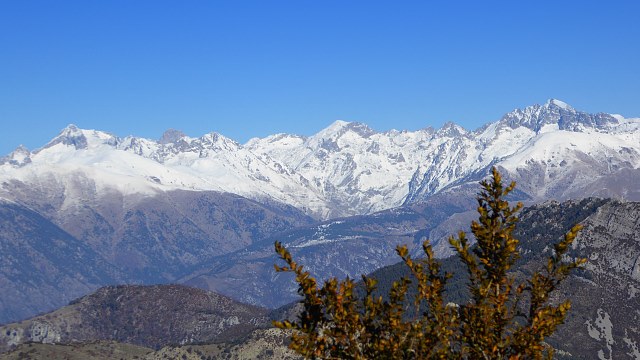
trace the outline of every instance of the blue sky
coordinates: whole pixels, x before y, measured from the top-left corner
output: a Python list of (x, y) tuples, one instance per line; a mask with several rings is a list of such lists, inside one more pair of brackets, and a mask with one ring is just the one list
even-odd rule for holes
[(472, 130), (508, 111), (556, 97), (584, 111), (619, 113), (628, 117), (640, 117), (640, 1), (277, 1), (129, 1), (24, 1), (0, 1), (0, 154), (6, 154), (21, 143), (32, 149), (43, 145), (69, 123), (119, 134), (158, 138), (166, 128), (178, 128), (195, 137), (214, 130), (242, 143), (251, 137), (283, 132), (311, 135), (338, 119), (364, 122), (376, 130), (434, 128), (450, 120)]

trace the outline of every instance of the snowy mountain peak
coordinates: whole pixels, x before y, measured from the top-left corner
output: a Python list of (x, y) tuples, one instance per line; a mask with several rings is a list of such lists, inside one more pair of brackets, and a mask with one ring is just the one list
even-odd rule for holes
[(201, 140), (211, 142), (229, 142), (236, 143), (235, 141), (229, 138), (228, 138), (221, 134), (217, 132), (210, 132), (200, 137)]
[(5, 157), (0, 158), (0, 165), (5, 164), (10, 164), (17, 167), (21, 167), (31, 162), (31, 158), (30, 157), (31, 153), (24, 145), (19, 145), (15, 150)]
[(367, 125), (363, 123), (357, 122), (352, 122), (346, 127), (350, 130), (365, 138), (375, 134), (377, 133)]
[(549, 99), (545, 105), (547, 107), (557, 107), (559, 108), (567, 111), (571, 111), (575, 112), (574, 108), (568, 104), (560, 100), (554, 99)]
[(350, 124), (350, 122), (342, 120), (336, 120), (326, 128), (322, 131), (329, 132), (334, 132), (338, 131), (344, 127)]
[(619, 123), (619, 119), (605, 113), (593, 114), (575, 110), (573, 107), (562, 101), (555, 99), (550, 99), (543, 105), (537, 105), (529, 106), (523, 109), (516, 109), (506, 114), (499, 122), (504, 126), (508, 126), (514, 129), (521, 127), (526, 127), (538, 133), (547, 125), (557, 126), (557, 129), (562, 130), (579, 132), (592, 131), (606, 131)]
[(197, 158), (206, 158), (221, 153), (230, 153), (239, 151), (242, 147), (238, 143), (215, 132), (208, 133), (198, 138), (192, 138), (177, 130), (171, 129), (165, 132), (160, 140), (156, 141), (141, 138), (129, 137), (119, 141), (117, 148), (122, 150), (131, 152), (156, 161), (160, 163), (185, 161), (190, 162), (188, 159), (194, 156)]
[(448, 121), (435, 133), (437, 137), (458, 137), (467, 135), (467, 130), (460, 126), (450, 121)]
[(79, 128), (74, 124), (70, 123), (65, 128), (61, 130), (60, 135), (64, 134), (67, 135), (77, 134), (81, 133), (81, 129)]
[(42, 148), (45, 149), (50, 148), (56, 145), (61, 144), (75, 147), (75, 149), (86, 149), (88, 145), (87, 143), (87, 139), (84, 134), (83, 131), (73, 124), (69, 124), (53, 139), (47, 144)]
[(242, 146), (233, 140), (222, 135), (216, 132), (212, 132), (204, 135), (195, 141), (192, 142), (192, 144), (197, 146), (198, 144), (204, 148), (217, 150), (238, 151)]
[(352, 132), (362, 137), (368, 137), (376, 133), (375, 131), (370, 128), (365, 124), (358, 122), (349, 122), (338, 120), (312, 137), (319, 138), (323, 138), (325, 139), (330, 138), (335, 139), (339, 137), (348, 132)]
[(310, 139), (326, 139), (339, 137), (340, 134), (345, 131), (345, 128), (351, 123), (344, 121), (340, 120), (336, 120), (330, 125), (311, 137)]
[(109, 133), (95, 130), (87, 130), (81, 129), (74, 125), (70, 124), (62, 130), (59, 134), (43, 147), (33, 152), (35, 154), (60, 144), (78, 150), (87, 149), (106, 145), (114, 147), (118, 142), (118, 138)]
[(21, 144), (11, 153), (14, 154), (23, 154), (28, 155), (30, 154), (30, 150), (29, 152), (28, 148)]

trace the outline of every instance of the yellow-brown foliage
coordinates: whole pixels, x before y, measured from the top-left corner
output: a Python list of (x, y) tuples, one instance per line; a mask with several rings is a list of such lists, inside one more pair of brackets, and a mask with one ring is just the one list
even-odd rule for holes
[(376, 281), (363, 275), (362, 279), (366, 292), (365, 296), (356, 295), (356, 283), (350, 279), (339, 281), (333, 277), (320, 287), (312, 276), (294, 261), (290, 253), (277, 241), (274, 247), (286, 266), (275, 266), (277, 271), (291, 272), (295, 274), (304, 307), (297, 321), (273, 322), (278, 328), (294, 329), (290, 348), (310, 359), (539, 359), (552, 357), (553, 349), (544, 342), (563, 321), (570, 308), (569, 300), (553, 305), (549, 300), (550, 294), (572, 270), (584, 263), (585, 259), (564, 262), (563, 257), (580, 229), (579, 225), (574, 226), (556, 246), (554, 255), (548, 259), (547, 267), (524, 281), (517, 281), (510, 271), (519, 257), (518, 240), (511, 235), (518, 220), (516, 214), (522, 207), (521, 202), (512, 208), (504, 198), (515, 188), (515, 183), (504, 186), (499, 172), (494, 167), (491, 179), (480, 182), (482, 189), (477, 198), (479, 218), (471, 223), (471, 230), (477, 242), (476, 246), (471, 246), (463, 231), (456, 237), (450, 237), (449, 241), (466, 267), (469, 277), (470, 300), (465, 304), (445, 304), (443, 298), (444, 288), (450, 273), (442, 274), (429, 242), (423, 244), (425, 258), (418, 260), (411, 259), (405, 246), (398, 247), (396, 251), (411, 271), (418, 290), (414, 299), (406, 299), (410, 279), (402, 278), (394, 282), (386, 301), (380, 296), (375, 296)]

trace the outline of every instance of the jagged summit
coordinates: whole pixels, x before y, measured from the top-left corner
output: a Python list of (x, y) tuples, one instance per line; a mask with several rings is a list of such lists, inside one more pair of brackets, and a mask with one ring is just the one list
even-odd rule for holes
[(372, 129), (367, 125), (363, 123), (359, 122), (352, 122), (345, 128), (347, 129), (354, 132), (363, 137), (368, 137), (377, 133), (377, 132)]
[(115, 147), (120, 139), (115, 136), (105, 131), (82, 129), (73, 124), (69, 124), (54, 138), (41, 148), (37, 149), (32, 153), (37, 154), (50, 149), (60, 144), (65, 146), (67, 148), (72, 148), (76, 150), (87, 150), (85, 149), (100, 147), (104, 145), (111, 147)]
[(333, 131), (338, 130), (344, 127), (349, 125), (351, 123), (348, 121), (340, 120), (336, 120), (326, 128), (324, 129), (327, 131)]
[(158, 142), (161, 144), (165, 144), (174, 143), (181, 139), (181, 138), (186, 137), (186, 134), (182, 131), (171, 128), (164, 132)]
[(14, 151), (14, 152), (19, 153), (30, 153), (29, 149), (25, 146), (22, 144), (20, 144)]
[(589, 129), (599, 131), (606, 131), (620, 122), (620, 119), (606, 113), (590, 114), (582, 111), (578, 111), (568, 104), (560, 100), (554, 99), (550, 99), (543, 105), (537, 104), (520, 109), (516, 109), (504, 115), (499, 122), (514, 129), (523, 126), (539, 133), (546, 125), (557, 126), (557, 130), (562, 130), (579, 132), (583, 132)]
[(337, 138), (343, 135), (348, 132), (352, 132), (362, 137), (368, 137), (377, 133), (365, 124), (360, 122), (349, 122), (341, 120), (336, 120), (330, 125), (316, 134), (310, 138)]
[(44, 149), (49, 148), (56, 145), (61, 143), (65, 145), (73, 146), (77, 149), (83, 149), (87, 148), (87, 140), (84, 135), (83, 131), (73, 124), (69, 124), (53, 139), (47, 144), (42, 148)]
[(8, 155), (4, 157), (0, 158), (0, 165), (5, 164), (10, 164), (14, 166), (20, 167), (25, 165), (31, 162), (31, 157), (30, 159), (31, 152), (25, 146), (21, 144), (12, 152)]
[(231, 142), (237, 144), (235, 141), (217, 132), (212, 132), (205, 134), (199, 138), (201, 140), (211, 142), (220, 142), (218, 141), (227, 142)]
[(192, 141), (192, 146), (196, 146), (197, 148), (208, 149), (218, 151), (238, 151), (243, 147), (232, 139), (228, 138), (221, 134), (216, 132), (212, 132), (202, 136), (196, 141)]
[(442, 127), (435, 132), (435, 135), (439, 137), (456, 137), (465, 136), (468, 131), (461, 126), (451, 121), (447, 121)]
[(553, 99), (549, 99), (545, 105), (545, 106), (549, 107), (553, 107), (553, 106), (569, 111), (576, 111), (573, 107), (566, 103), (560, 100), (555, 99), (551, 98)]

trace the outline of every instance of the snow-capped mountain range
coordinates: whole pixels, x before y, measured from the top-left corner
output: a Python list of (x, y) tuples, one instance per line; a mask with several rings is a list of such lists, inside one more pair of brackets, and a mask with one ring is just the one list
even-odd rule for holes
[(0, 297), (0, 322), (17, 320), (55, 308), (102, 285), (117, 283), (155, 283), (178, 282), (212, 290), (258, 305), (278, 306), (295, 295), (296, 287), (273, 272), (273, 242), (279, 240), (319, 278), (355, 276), (398, 262), (394, 245), (408, 244), (416, 256), (424, 239), (430, 239), (439, 257), (448, 255), (447, 236), (467, 227), (476, 205), (477, 183), (494, 166), (498, 166), (506, 179), (519, 182), (513, 197), (530, 202), (596, 196), (640, 201), (640, 119), (626, 119), (619, 115), (583, 113), (556, 99), (546, 103), (512, 111), (499, 120), (470, 132), (451, 122), (436, 130), (375, 132), (363, 124), (338, 121), (311, 137), (279, 134), (240, 144), (214, 132), (194, 139), (172, 129), (157, 140), (117, 136), (96, 130), (86, 130), (70, 125), (40, 149), (30, 151), (22, 146), (0, 160), (0, 249), (0, 281), (5, 297)]
[[(622, 169), (638, 169), (640, 165), (640, 119), (626, 119), (618, 115), (583, 113), (558, 100), (550, 100), (545, 104), (514, 110), (499, 120), (474, 131), (469, 131), (451, 122), (436, 130), (429, 128), (412, 132), (394, 130), (378, 133), (363, 124), (337, 121), (315, 135), (308, 137), (284, 134), (252, 139), (243, 145), (214, 132), (194, 139), (174, 130), (169, 131), (158, 141), (130, 136), (123, 138), (97, 130), (82, 130), (71, 124), (44, 147), (31, 152), (21, 146), (0, 161), (0, 175), (3, 197), (9, 198), (10, 182), (16, 181), (47, 186), (46, 182), (53, 180), (62, 184), (84, 182), (99, 195), (115, 190), (121, 193), (149, 195), (170, 189), (211, 190), (232, 193), (259, 200), (272, 200), (292, 205), (320, 218), (370, 213), (422, 199), (450, 187), (476, 178), (492, 165), (500, 166), (511, 173), (525, 173), (536, 166), (537, 176), (544, 179), (531, 197), (544, 197), (570, 174), (568, 189), (582, 188), (599, 176)], [(596, 171), (583, 171), (585, 167), (597, 167)], [(554, 193), (558, 198), (571, 194)]]
[[(604, 185), (593, 186), (601, 179), (625, 171), (637, 172), (640, 167), (640, 119), (607, 114), (590, 114), (576, 110), (564, 102), (552, 99), (543, 105), (535, 105), (512, 111), (499, 120), (474, 131), (469, 131), (451, 122), (436, 130), (429, 127), (421, 130), (376, 132), (361, 123), (337, 121), (315, 135), (308, 137), (284, 134), (252, 139), (243, 145), (214, 132), (194, 139), (174, 130), (169, 131), (158, 141), (129, 136), (123, 138), (97, 130), (86, 130), (70, 125), (43, 147), (32, 152), (21, 146), (0, 160), (0, 197), (12, 199), (12, 186), (17, 182), (43, 188), (49, 187), (52, 182), (64, 190), (68, 201), (84, 201), (87, 197), (97, 198), (114, 193), (143, 197), (175, 189), (200, 191), (209, 190), (232, 193), (260, 201), (275, 201), (291, 205), (319, 218), (365, 214), (422, 200), (437, 193), (480, 179), (492, 165), (499, 166), (520, 182), (520, 188), (531, 200), (597, 195)], [(638, 196), (637, 189), (622, 186), (611, 190), (612, 195), (630, 198)]]

